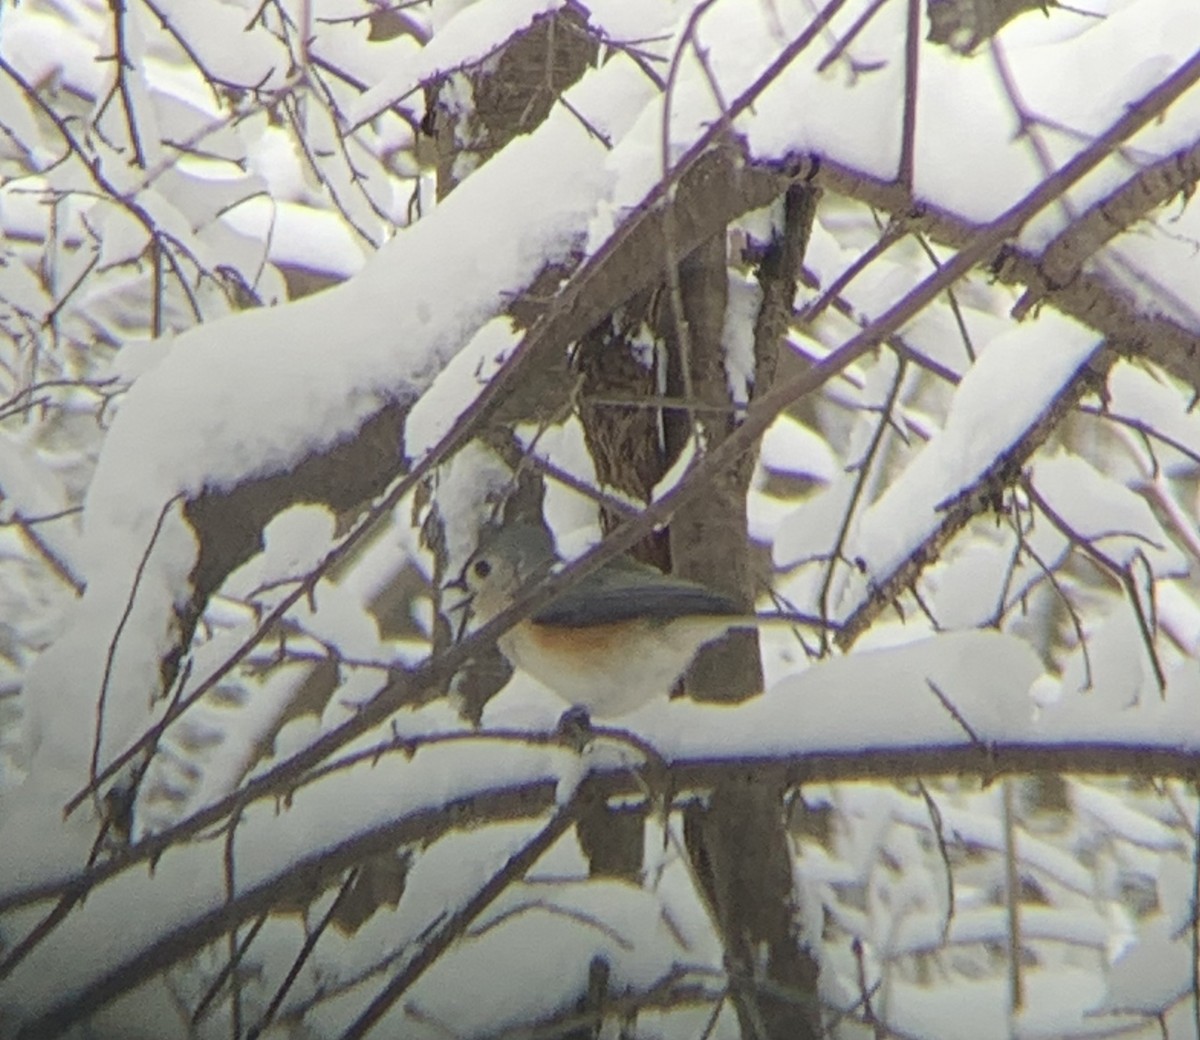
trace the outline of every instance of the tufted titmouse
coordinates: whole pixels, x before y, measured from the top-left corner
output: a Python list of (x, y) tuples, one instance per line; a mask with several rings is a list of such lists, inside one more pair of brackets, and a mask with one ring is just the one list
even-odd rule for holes
[[(734, 628), (754, 628), (763, 620), (747, 614), (731, 598), (702, 585), (667, 576), (650, 567), (623, 557), (603, 565), (500, 637), (498, 646), (511, 663), (545, 684), (570, 703), (600, 718), (620, 716), (668, 692), (702, 647)], [(472, 615), (482, 624), (497, 616), (513, 602), (518, 593), (546, 575), (558, 561), (549, 535), (537, 525), (519, 524), (504, 529), (482, 545), (468, 561), (458, 585), (469, 590)]]

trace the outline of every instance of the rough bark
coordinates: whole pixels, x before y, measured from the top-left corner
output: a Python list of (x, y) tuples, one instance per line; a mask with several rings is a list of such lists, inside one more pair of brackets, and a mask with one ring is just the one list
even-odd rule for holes
[[(817, 999), (818, 963), (802, 945), (797, 931), (790, 848), (783, 805), (784, 787), (751, 769), (716, 785), (706, 806), (691, 806), (685, 817), (685, 839), (699, 879), (722, 934), (734, 1001), (743, 1038), (803, 1040), (823, 1035)], [(726, 348), (722, 340), (727, 289), (726, 239), (715, 236), (680, 265), (680, 309), (673, 343), (681, 359), (680, 382), (704, 408), (691, 417), (709, 445), (720, 445), (736, 427), (736, 414), (725, 367)], [(720, 588), (751, 610), (756, 596), (746, 515), (746, 500), (755, 459), (747, 452), (721, 473), (703, 498), (678, 511), (670, 528), (675, 573)], [(755, 331), (755, 394), (768, 390), (791, 311), (802, 258), (812, 227), (817, 194), (813, 188), (795, 187), (785, 197), (783, 226), (760, 260), (758, 273), (763, 295)], [(697, 699), (727, 702), (741, 701), (761, 690), (763, 681), (756, 632), (735, 633), (701, 653), (687, 678), (687, 693)]]

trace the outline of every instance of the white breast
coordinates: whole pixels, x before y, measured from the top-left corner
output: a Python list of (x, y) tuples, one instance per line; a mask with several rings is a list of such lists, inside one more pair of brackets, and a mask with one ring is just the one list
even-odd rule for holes
[(724, 635), (730, 628), (729, 619), (696, 617), (679, 619), (668, 623), (646, 623), (624, 636), (615, 652), (610, 645), (576, 645), (570, 653), (536, 640), (525, 627), (512, 630), (499, 639), (500, 648), (514, 665), (539, 680), (573, 706), (585, 708), (593, 718), (605, 719), (627, 714), (657, 697), (666, 697), (702, 646)]

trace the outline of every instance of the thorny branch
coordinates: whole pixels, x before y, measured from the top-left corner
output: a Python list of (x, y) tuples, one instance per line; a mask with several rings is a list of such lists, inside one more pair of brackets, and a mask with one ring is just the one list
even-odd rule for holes
[[(671, 221), (681, 255), (730, 218), (769, 201), (788, 185), (787, 176), (761, 172), (758, 179), (738, 171), (741, 192), (720, 191), (719, 204), (700, 213), (685, 212), (687, 225), (666, 202), (677, 201), (683, 189), (693, 183), (700, 198), (713, 178), (733, 175), (736, 161), (722, 150), (710, 151), (721, 130), (716, 126), (703, 135), (655, 187), (644, 202), (562, 290), (497, 375), (436, 446), (410, 470), (337, 547), (328, 554), (309, 579), (281, 601), (250, 638), (214, 672), (122, 754), (118, 755), (96, 779), (67, 804), (68, 813), (98, 784), (103, 782), (141, 751), (155, 743), (168, 725), (236, 666), (288, 610), (306, 596), (333, 564), (351, 551), (382, 518), (388, 516), (405, 495), (481, 429), (501, 402), (510, 396), (522, 370), (532, 356), (563, 349), (659, 273), (656, 258), (663, 254), (665, 226)], [(778, 60), (729, 106), (729, 119), (744, 111), (812, 39), (819, 28), (843, 0), (832, 0), (830, 10), (786, 49)], [(642, 281), (631, 283), (626, 256), (649, 247), (653, 252), (632, 271)], [(610, 558), (627, 545), (603, 550)], [(698, 218), (704, 220), (703, 230), (693, 224)]]
[(1085, 536), (1073, 528), (1036, 489), (1033, 482), (1027, 479), (1022, 482), (1023, 488), (1033, 504), (1048, 518), (1050, 522), (1102, 572), (1117, 582), (1125, 593), (1133, 611), (1148, 660), (1152, 667), (1159, 691), (1165, 695), (1167, 680), (1155, 643), (1152, 618), (1148, 614), (1134, 576), (1132, 562), (1123, 565), (1112, 559), (1097, 546), (1093, 538)]
[[(519, 597), (513, 606), (468, 639), (392, 683), (365, 706), (356, 718), (323, 735), (303, 750), (192, 817), (121, 852), (81, 877), (70, 889), (76, 899), (107, 878), (158, 855), (173, 844), (203, 830), (254, 801), (284, 793), (307, 771), (353, 738), (372, 728), (401, 706), (420, 702), (459, 666), (522, 617), (546, 603), (669, 518), (682, 501), (702, 491), (709, 479), (758, 439), (782, 409), (817, 388), (901, 326), (984, 259), (993, 256), (1002, 244), (1034, 215), (1107, 157), (1112, 148), (1157, 114), (1200, 77), (1199, 54), (1119, 118), (1107, 132), (975, 237), (968, 245), (862, 331), (809, 370), (783, 382), (751, 404), (744, 421), (729, 438), (702, 460), (685, 480), (560, 574)], [(460, 444), (532, 352), (562, 318), (564, 302), (574, 303), (589, 272), (593, 275), (641, 222), (634, 220), (597, 256), (558, 298), (545, 323), (537, 324), (468, 414), (446, 435), (430, 457), (438, 460)], [(0, 909), (47, 897), (37, 886), (0, 900)], [(683, 169), (697, 161), (707, 146), (699, 144), (684, 160)], [(730, 109), (750, 103), (744, 95)]]
[[(787, 788), (842, 781), (889, 780), (897, 776), (978, 776), (988, 783), (1010, 775), (1056, 776), (1067, 773), (1200, 779), (1200, 755), (1173, 747), (1106, 744), (1009, 743), (967, 738), (959, 743), (821, 753), (810, 750), (790, 755), (685, 759), (650, 764), (651, 780), (625, 763), (594, 769), (574, 800), (560, 806), (534, 838), (464, 909), (444, 923), (393, 983), (397, 993), (408, 987), (502, 889), (522, 874), (531, 860), (570, 825), (578, 798), (643, 797), (664, 779), (656, 774), (664, 768), (674, 802), (668, 809), (680, 808), (724, 779), (752, 772), (764, 782)], [(374, 853), (413, 843), (429, 843), (450, 832), (505, 820), (538, 819), (556, 807), (557, 775), (516, 786), (484, 789), (433, 809), (420, 809), (363, 830), (352, 839), (288, 864), (285, 869), (184, 923), (126, 961), (116, 965), (84, 992), (28, 1026), (28, 1037), (46, 1037), (93, 1012), (167, 966), (185, 958), (222, 935), (292, 900), (319, 891)], [(39, 886), (39, 900), (79, 890), (85, 882), (81, 877)], [(418, 754), (423, 742), (415, 739), (405, 746), (379, 745), (377, 756)], [(13, 908), (13, 898), (0, 899), (0, 911)], [(488, 740), (492, 735), (484, 732), (463, 739)]]
[[(1176, 343), (1188, 337), (1194, 346), (1194, 337), (1164, 319), (1147, 319), (1137, 314), (1129, 301), (1119, 294), (1112, 294), (1103, 275), (1080, 275), (1081, 264), (1115, 234), (1129, 227), (1139, 216), (1130, 216), (1141, 209), (1143, 215), (1155, 206), (1160, 205), (1174, 193), (1189, 191), (1195, 183), (1198, 163), (1192, 149), (1158, 164), (1157, 176), (1151, 175), (1151, 170), (1145, 170), (1111, 197), (1093, 207), (1071, 224), (1068, 228), (1040, 258), (1027, 256), (1013, 249), (1002, 253), (996, 264), (998, 277), (1027, 285), (1026, 299), (1022, 300), (1021, 313), (1025, 312), (1036, 301), (1044, 298), (1056, 306), (1062, 307), (1067, 313), (1078, 312), (1087, 314), (1087, 319), (1110, 332), (1115, 331), (1109, 326), (1135, 320), (1140, 336), (1111, 336), (1115, 343), (1122, 343), (1122, 348), (1134, 351), (1146, 350), (1146, 356), (1151, 356), (1151, 350), (1156, 348), (1163, 357), (1169, 352), (1152, 332), (1159, 326), (1153, 326), (1153, 320), (1175, 331)], [(505, 624), (520, 617), (522, 613), (549, 599), (554, 593), (615, 554), (623, 547), (650, 528), (653, 524), (669, 517), (673, 508), (688, 495), (697, 493), (697, 489), (703, 487), (703, 482), (716, 468), (706, 462), (697, 469), (697, 473), (664, 500), (666, 504), (658, 503), (642, 517), (622, 528), (615, 539), (583, 560), (574, 572), (565, 573), (562, 582), (542, 590), (535, 590), (524, 598), (521, 605), (505, 617), (473, 643), (468, 643), (446, 655), (445, 659), (428, 662), (426, 666), (404, 675), (397, 675), (395, 682), (385, 694), (372, 703), (363, 718), (329, 736), (333, 739), (320, 741), (311, 749), (263, 777), (263, 783), (248, 784), (247, 789), (226, 799), (205, 817), (206, 822), (211, 823), (235, 813), (250, 800), (279, 794), (290, 788), (304, 776), (304, 770), (320, 770), (328, 768), (328, 756), (356, 734), (360, 733), (403, 704), (419, 703), (420, 699), (430, 695), (430, 691), (438, 678), (448, 674), (456, 660), (463, 660), (474, 648), (503, 629), (502, 620)], [(1044, 204), (1061, 197), (1069, 182), (1076, 179), (1098, 160), (1098, 152), (1087, 151), (1088, 159), (1077, 165), (1067, 179), (1062, 179), (1062, 172), (1049, 179), (1055, 185), (1046, 192), (1034, 193), (1034, 198), (1026, 200), (994, 225), (981, 230), (972, 228), (955, 228), (952, 237), (961, 231), (962, 241), (966, 241), (966, 248), (945, 267), (926, 280), (912, 295), (910, 300), (903, 301), (875, 323), (867, 324), (858, 336), (854, 336), (826, 362), (816, 368), (814, 373), (790, 381), (784, 388), (787, 392), (771, 395), (762, 402), (763, 407), (752, 410), (752, 422), (748, 422), (749, 430), (733, 449), (728, 450), (727, 455), (737, 450), (744, 450), (756, 433), (761, 433), (766, 424), (788, 404), (809, 392), (856, 357), (876, 343), (886, 340), (899, 326), (905, 318), (931, 299), (931, 295), (946, 289), (971, 266), (990, 258), (995, 259), (996, 248), (1019, 228), (1029, 216)], [(166, 832), (159, 838), (140, 844), (126, 854), (120, 854), (111, 862), (79, 876), (66, 885), (61, 885), (53, 892), (43, 888), (40, 896), (33, 890), (27, 890), (18, 896), (18, 902), (8, 901), (4, 906), (33, 901), (58, 895), (65, 899), (59, 906), (69, 908), (74, 901), (103, 880), (137, 862), (161, 853), (171, 843), (189, 835), (194, 835), (205, 824), (192, 818), (179, 828)], [(1169, 89), (1153, 96), (1153, 103), (1141, 106), (1133, 121), (1122, 122), (1123, 130), (1114, 138), (1111, 133), (1104, 137), (1110, 149), (1124, 134), (1129, 133), (1133, 126), (1150, 118), (1169, 103), (1172, 89), (1176, 95), (1195, 78), (1195, 70), (1190, 65), (1176, 75)], [(415, 468), (425, 474), (458, 445), (462, 444), (472, 430), (477, 427), (495, 398), (486, 398), (463, 420), (423, 466)], [(125, 65), (124, 47), (120, 35), (120, 19), (124, 9), (121, 0), (112, 0), (116, 19), (118, 58), (118, 83), (113, 87), (120, 89), (125, 106), (127, 122), (131, 140), (137, 152), (139, 164), (144, 164), (131, 102), (127, 95), (127, 86), (122, 75)], [(911, 146), (913, 130), (912, 120), (916, 119), (913, 107), (907, 107), (906, 112), (905, 147), (908, 161), (900, 163), (902, 172), (899, 181), (899, 190), (908, 205), (899, 212), (906, 212), (911, 209), (911, 203), (912, 171), (911, 165), (912, 151)], [(314, 583), (324, 575), (333, 561), (343, 556), (354, 543), (355, 539), (348, 539), (316, 570), (296, 592), (295, 596), (271, 618), (280, 619), (291, 605), (299, 601), (301, 596), (310, 594)], [(218, 678), (242, 660), (262, 635), (258, 635), (227, 662), (228, 668), (212, 677), (178, 705), (168, 719), (163, 721), (163, 726), (176, 717), (216, 682)], [(385, 994), (346, 1036), (359, 1035), (371, 1026), (371, 1015), (380, 1015), (400, 996), (415, 974), (401, 985), (394, 982)], [(153, 736), (149, 735), (116, 763), (112, 769), (98, 773), (96, 752), (92, 758), (92, 782), (90, 787), (80, 794), (80, 798), (96, 791), (98, 783), (102, 782), (121, 762), (126, 762), (138, 751), (153, 743), (162, 732), (161, 727)], [(1195, 776), (1196, 764), (1193, 757), (1177, 757), (1168, 761), (1160, 756), (1136, 759), (1143, 769), (1148, 763), (1180, 770), (1181, 775)], [(1010, 767), (1008, 763), (1023, 761), (1020, 749), (1006, 762), (1004, 751), (989, 747), (988, 776), (993, 775)], [(1055, 762), (1044, 749), (1035, 749), (1030, 753), (1037, 756), (1021, 766), (1021, 770), (1028, 770), (1035, 761), (1039, 767), (1048, 762), (1051, 768), (1060, 769), (1066, 768), (1063, 763), (1075, 761), (1070, 755), (1064, 756), (1062, 761)], [(812, 179), (815, 183), (830, 186), (845, 183), (846, 173), (832, 168), (823, 168), (816, 173)], [(1194, 363), (1186, 359), (1174, 361), (1176, 374), (1189, 373), (1189, 378), (1196, 383)], [(679, 169), (686, 168), (685, 164), (671, 175), (665, 178), (659, 198), (665, 198), (677, 185)], [(553, 318), (557, 316), (552, 313), (546, 324), (551, 326), (551, 332), (547, 332), (539, 326), (540, 334), (544, 339), (544, 343), (555, 343), (554, 331), (563, 336), (562, 325), (557, 330), (553, 330)], [(739, 103), (745, 102), (743, 97), (730, 106), (721, 106), (725, 113), (720, 122), (727, 127), (728, 123), (739, 110)], [(418, 477), (400, 482), (385, 501), (391, 505), (401, 497), (400, 488), (408, 489)], [(390, 505), (385, 511), (382, 506), (372, 511), (370, 522), (361, 526), (358, 531), (367, 531), (372, 523), (390, 509)], [(930, 224), (931, 233), (936, 239), (939, 228), (950, 219), (937, 216)], [(133, 984), (131, 975), (123, 975), (116, 986), (116, 992), (121, 992)], [(1110, 749), (1088, 749), (1094, 756), (1091, 760), (1093, 764), (1104, 759)], [(892, 769), (896, 767), (894, 759), (887, 764), (887, 758), (877, 762), (872, 761), (871, 768)], [(902, 582), (895, 578), (890, 589), (882, 593), (881, 602), (886, 600), (889, 593), (894, 593)], [(1119, 756), (1121, 771), (1128, 771), (1132, 765), (1133, 759)], [(179, 271), (178, 261), (168, 250), (167, 257), (170, 264), (175, 265), (182, 284), (186, 281)], [(250, 910), (238, 906), (238, 921), (249, 919)], [(538, 345), (538, 339), (532, 335), (522, 349), (532, 353), (533, 348), (531, 344)], [(871, 193), (874, 189), (867, 180), (851, 174), (851, 179), (857, 181), (859, 186), (867, 185)], [(859, 26), (838, 45), (843, 48), (859, 30)], [(1140, 602), (1137, 589), (1130, 588), (1130, 594), (1136, 606)], [(231, 931), (237, 926), (228, 920), (222, 920), (221, 926)], [(580, 279), (587, 286), (587, 274), (595, 271), (586, 267)], [(667, 217), (666, 227), (672, 227), (674, 218), (673, 211), (668, 211), (671, 215)], [(1037, 447), (1037, 437), (1031, 434), (1029, 448)], [(1096, 302), (1107, 292), (1112, 299), (1105, 299), (1102, 307)], [(689, 156), (692, 163), (698, 162), (698, 151)], [(671, 245), (668, 241), (667, 260), (671, 260)], [(1147, 621), (1139, 615), (1139, 620), (1145, 630)], [(978, 747), (970, 747), (966, 753), (979, 752)], [(917, 4), (910, 4), (910, 12), (917, 10)], [(13, 74), (8, 66), (0, 66), (4, 71)], [(265, 624), (258, 631), (264, 633), (269, 628)], [(1122, 332), (1128, 332), (1128, 325), (1122, 325)], [(437, 950), (430, 955), (431, 959), (439, 955)], [(193, 299), (193, 307), (199, 315), (198, 307)], [(100, 736), (97, 724), (97, 750)], [(553, 817), (551, 824), (555, 824), (560, 817)], [(542, 804), (539, 811), (545, 811), (547, 806)], [(924, 555), (923, 560), (931, 559), (931, 555)], [(1133, 583), (1133, 577), (1131, 572), (1128, 580)], [(668, 263), (668, 270), (673, 269), (673, 264)], [(308, 773), (308, 779), (312, 779), (314, 773)], [(1160, 673), (1157, 659), (1154, 664)], [(46, 932), (38, 933), (38, 940)], [(59, 125), (59, 130), (64, 132), (64, 126)], [(913, 573), (908, 573), (905, 578), (911, 578)], [(325, 759), (327, 765), (318, 765)], [(914, 64), (909, 73), (914, 74)], [(877, 11), (879, 4), (870, 11)], [(504, 384), (503, 377), (497, 384)], [(73, 139), (67, 136), (68, 144)], [(576, 303), (581, 294), (576, 294)], [(412, 963), (408, 970), (412, 974)], [(168, 24), (163, 20), (164, 29)], [(1155, 360), (1163, 361), (1161, 356)], [(81, 158), (84, 152), (78, 152)], [(349, 164), (348, 154), (345, 159)], [(479, 906), (486, 906), (486, 901)]]

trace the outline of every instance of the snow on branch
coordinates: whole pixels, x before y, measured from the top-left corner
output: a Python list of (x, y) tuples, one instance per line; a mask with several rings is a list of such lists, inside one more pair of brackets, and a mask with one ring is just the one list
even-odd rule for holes
[[(283, 814), (264, 804), (246, 807), (227, 852), (218, 841), (169, 847), (150, 876), (101, 868), (0, 899), (0, 910), (57, 897), (89, 899), (13, 976), (35, 997), (46, 964), (61, 960), (63, 944), (96, 944), (108, 923), (111, 903), (135, 899), (143, 911), (120, 932), (121, 958), (91, 958), (73, 982), (55, 973), (53, 987), (78, 989), (30, 1027), (32, 1035), (50, 1035), (241, 924), (303, 893), (322, 889), (370, 853), (412, 843), (428, 844), (450, 832), (513, 819), (535, 820), (556, 807), (550, 834), (576, 798), (657, 797), (663, 792), (684, 801), (745, 770), (786, 786), (909, 775), (976, 775), (990, 782), (1010, 774), (1082, 773), (1188, 777), (1200, 770), (1200, 727), (1182, 689), (1166, 701), (1147, 701), (1134, 712), (1109, 710), (1081, 693), (1050, 705), (1033, 699), (1042, 666), (1022, 640), (993, 633), (965, 632), (817, 664), (744, 705), (715, 707), (682, 702), (650, 704), (630, 720), (631, 739), (620, 729), (597, 728), (582, 755), (559, 733), (414, 734), (356, 748), (294, 791)], [(236, 894), (227, 893), (213, 864), (223, 855), (233, 856)], [(174, 889), (188, 877), (188, 906), (153, 896)], [(385, 804), (351, 794), (373, 788), (393, 793)], [(451, 933), (459, 934), (470, 916), (452, 920)], [(402, 976), (408, 986), (419, 973)]]

